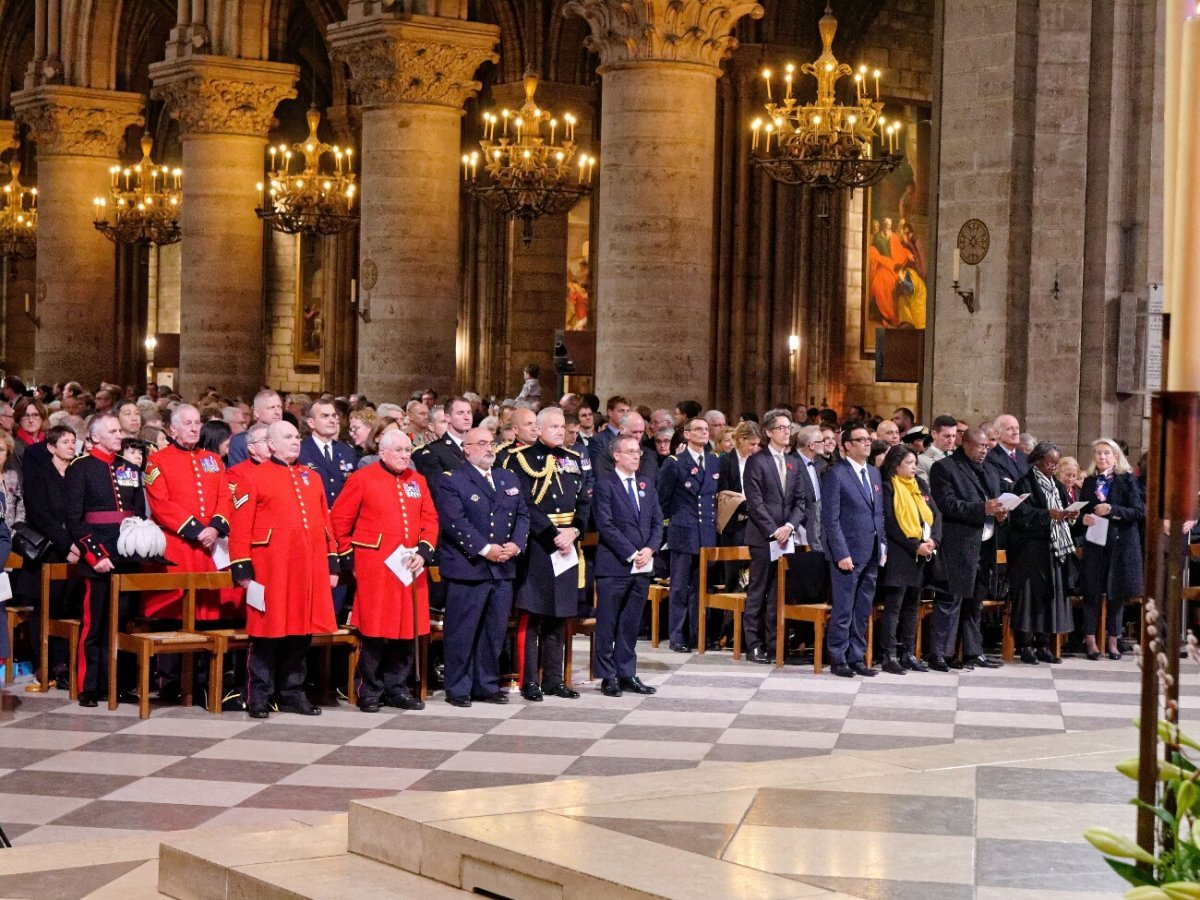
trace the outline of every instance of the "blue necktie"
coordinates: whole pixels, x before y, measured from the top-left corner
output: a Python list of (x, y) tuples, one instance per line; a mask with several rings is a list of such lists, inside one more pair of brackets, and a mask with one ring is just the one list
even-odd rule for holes
[(869, 482), (865, 466), (860, 472), (862, 487), (867, 500), (872, 506), (873, 504), (872, 491)]
[(634, 480), (629, 477), (626, 481), (627, 492), (635, 512), (640, 512), (640, 508), (634, 486)]

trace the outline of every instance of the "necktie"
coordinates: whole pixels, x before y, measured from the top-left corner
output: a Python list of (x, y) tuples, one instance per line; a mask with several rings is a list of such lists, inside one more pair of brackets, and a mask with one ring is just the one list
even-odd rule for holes
[(1014, 462), (1016, 462), (1016, 450), (1011, 450), (1010, 452), (1009, 450), (1010, 459)]
[(326, 462), (332, 464), (333, 460), (332, 459), (331, 448), (331, 444), (325, 444), (323, 449), (324, 455)]
[(699, 474), (702, 479), (704, 472), (704, 459), (703, 455), (701, 455), (696, 457)]
[(637, 493), (635, 489), (633, 477), (626, 479), (627, 492), (634, 509), (636, 512), (640, 512), (640, 507), (638, 502)]
[(776, 462), (781, 488), (786, 490), (786, 474), (785, 463), (782, 455), (775, 454), (774, 457)]
[(489, 470), (485, 475), (486, 480), (488, 485), (491, 490), (495, 491), (495, 485)]
[(869, 503), (873, 504), (872, 491), (870, 486), (866, 468), (864, 467), (860, 472), (862, 488)]

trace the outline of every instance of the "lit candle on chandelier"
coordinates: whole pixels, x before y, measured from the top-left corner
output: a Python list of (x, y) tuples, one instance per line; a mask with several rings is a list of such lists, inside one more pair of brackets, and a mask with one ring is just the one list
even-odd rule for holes
[(772, 101), (771, 84), (771, 78), (772, 74), (770, 69), (763, 69), (762, 76), (764, 79), (766, 84), (767, 96), (768, 101)]
[(794, 66), (793, 64), (789, 63), (786, 67), (785, 81), (786, 89), (785, 99), (791, 99), (792, 95)]
[(556, 119), (552, 118), (549, 123), (550, 127), (550, 144), (553, 145), (554, 141), (556, 128), (558, 123)]
[(752, 150), (756, 150), (759, 148), (760, 138), (760, 132), (763, 124), (761, 118), (756, 118), (751, 122), (752, 132)]
[(873, 75), (875, 82), (875, 99), (879, 101), (880, 95), (880, 86), (879, 86), (881, 75), (881, 71), (878, 69), (874, 69)]

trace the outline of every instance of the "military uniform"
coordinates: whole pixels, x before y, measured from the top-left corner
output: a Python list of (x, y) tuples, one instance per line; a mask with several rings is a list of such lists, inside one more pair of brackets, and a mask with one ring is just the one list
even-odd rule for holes
[(352, 564), (357, 580), (357, 598), (350, 619), (361, 635), (359, 705), (374, 705), (383, 700), (393, 703), (410, 695), (407, 681), (412, 673), (414, 639), (430, 631), (427, 580), (425, 569), (414, 576), (412, 583), (406, 587), (385, 563), (399, 547), (414, 548), (428, 566), (433, 562), (438, 533), (438, 517), (424, 477), (408, 468), (398, 473), (379, 462), (360, 470), (347, 480), (330, 514), (343, 569)]
[(437, 503), (441, 480), (459, 467), (465, 459), (461, 444), (447, 433), (442, 438), (427, 444), (412, 456), (413, 465), (426, 480)]
[(309, 706), (303, 691), (306, 655), (313, 633), (331, 633), (336, 630), (329, 575), (340, 571), (326, 499), (318, 476), (305, 465), (290, 465), (274, 458), (255, 468), (252, 477), (239, 481), (234, 492), (230, 544), (234, 581), (252, 580), (264, 585), (264, 611), (247, 607), (247, 632), (252, 640), (249, 662), (249, 691), (246, 701), (251, 710), (264, 710), (274, 689), (282, 707), (303, 710)]
[(512, 473), (492, 467), (491, 482), (474, 466), (466, 462), (444, 479), (441, 503), (442, 540), (439, 547), (440, 575), (446, 589), (445, 644), (445, 686), (448, 699), (486, 698), (499, 692), (499, 660), (511, 609), (517, 561), (491, 562), (482, 555), (488, 547), (512, 543), (525, 551), (531, 521), (518, 479)]
[(518, 567), (516, 607), (528, 613), (524, 637), (523, 685), (538, 685), (539, 667), (546, 682), (545, 690), (552, 692), (563, 686), (563, 646), (565, 619), (577, 615), (580, 589), (584, 581), (583, 555), (578, 546), (580, 565), (555, 577), (551, 557), (557, 550), (553, 542), (560, 528), (573, 527), (582, 535), (588, 524), (592, 489), (590, 461), (577, 452), (563, 447), (550, 448), (539, 440), (529, 447), (513, 452), (506, 461), (506, 468), (517, 476), (529, 509), (530, 523), (530, 544)]
[[(66, 473), (64, 487), (67, 531), (80, 552), (80, 570), (84, 577), (85, 589), (79, 651), (78, 676), (81, 701), (93, 706), (100, 689), (108, 656), (107, 637), (111, 583), (109, 575), (97, 573), (94, 567), (102, 560), (111, 558), (117, 572), (137, 571), (139, 563), (118, 555), (117, 546), (121, 522), (130, 517), (146, 515), (146, 503), (142, 472), (123, 458), (96, 447), (89, 454), (73, 461)], [(128, 613), (123, 607), (119, 612), (123, 618)]]
[(705, 451), (698, 461), (689, 449), (667, 459), (659, 473), (658, 492), (662, 510), (669, 522), (667, 536), (670, 549), (669, 638), (672, 647), (695, 647), (698, 633), (699, 553), (701, 547), (717, 546), (716, 519), (716, 497), (718, 490), (720, 462), (717, 456)]
[(530, 446), (515, 439), (502, 444), (497, 450), (493, 468), (505, 468), (507, 459), (515, 452), (526, 448)]
[[(198, 542), (198, 536), (207, 527), (213, 527), (220, 537), (228, 537), (232, 500), (225, 469), (218, 455), (200, 448), (187, 449), (173, 443), (154, 454), (147, 464), (144, 478), (150, 513), (166, 534), (167, 547), (165, 555), (174, 565), (173, 572), (211, 572), (217, 570), (211, 552)], [(211, 620), (234, 615), (237, 606), (222, 609), (222, 600), (233, 600), (237, 596), (214, 590), (197, 592), (197, 619)], [(149, 593), (144, 600), (144, 615), (180, 618), (181, 590)]]

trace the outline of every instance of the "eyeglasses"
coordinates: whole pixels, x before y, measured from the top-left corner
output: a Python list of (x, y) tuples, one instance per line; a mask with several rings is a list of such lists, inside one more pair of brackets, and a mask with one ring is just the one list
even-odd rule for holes
[(475, 442), (463, 442), (462, 447), (489, 447), (493, 445), (493, 441), (477, 441)]
[(869, 437), (850, 438), (847, 442), (851, 443), (870, 444), (873, 439)]
[(767, 430), (771, 431), (790, 430), (791, 426), (785, 423), (781, 423), (772, 427)]

